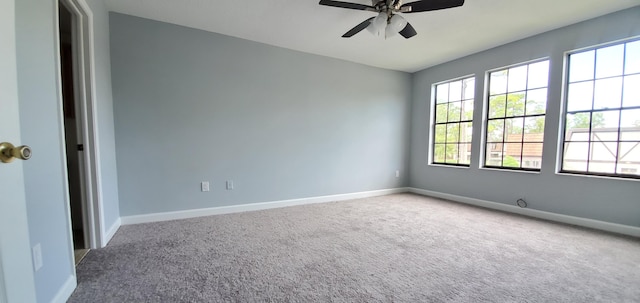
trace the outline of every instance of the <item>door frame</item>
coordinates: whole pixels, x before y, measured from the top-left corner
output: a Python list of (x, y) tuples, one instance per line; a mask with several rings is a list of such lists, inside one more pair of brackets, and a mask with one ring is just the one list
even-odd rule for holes
[[(56, 46), (57, 92), (59, 101), (60, 129), (64, 135), (64, 121), (62, 88), (59, 23), (59, 5), (64, 5), (75, 17), (73, 37), (75, 41), (74, 70), (74, 89), (76, 100), (80, 110), (76, 116), (81, 126), (82, 132), (81, 141), (84, 146), (84, 151), (81, 155), (81, 176), (84, 190), (82, 195), (84, 231), (86, 235), (86, 246), (93, 249), (105, 246), (106, 237), (104, 229), (102, 199), (102, 191), (97, 114), (97, 108), (95, 94), (95, 71), (93, 25), (93, 14), (85, 0), (57, 0), (55, 7), (56, 24), (55, 28)], [(66, 210), (68, 214), (69, 233), (72, 234), (68, 178), (65, 178), (67, 191), (66, 196)], [(63, 154), (76, 151), (67, 151), (65, 145), (62, 143)]]

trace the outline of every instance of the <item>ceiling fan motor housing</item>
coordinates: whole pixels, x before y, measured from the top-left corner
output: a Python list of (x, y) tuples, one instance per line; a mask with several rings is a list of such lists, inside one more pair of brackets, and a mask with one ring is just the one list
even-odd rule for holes
[(394, 12), (401, 12), (400, 6), (402, 5), (402, 0), (372, 0), (372, 6), (379, 12), (387, 12), (390, 18), (391, 16)]

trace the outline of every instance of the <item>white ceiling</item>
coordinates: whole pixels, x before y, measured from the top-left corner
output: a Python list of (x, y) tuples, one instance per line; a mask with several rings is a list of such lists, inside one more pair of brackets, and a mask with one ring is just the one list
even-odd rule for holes
[[(376, 15), (371, 12), (344, 9), (318, 5), (317, 0), (107, 0), (107, 7), (112, 11), (204, 30), (313, 54), (321, 55), (388, 69), (413, 72), (526, 37), (640, 4), (640, 0), (467, 0), (463, 7), (437, 11), (407, 14), (403, 15), (415, 28), (418, 35), (408, 40), (398, 36), (386, 40), (372, 35), (366, 30), (349, 39), (341, 38), (342, 34), (366, 19)], [(371, 0), (343, 0), (349, 2), (371, 5)]]

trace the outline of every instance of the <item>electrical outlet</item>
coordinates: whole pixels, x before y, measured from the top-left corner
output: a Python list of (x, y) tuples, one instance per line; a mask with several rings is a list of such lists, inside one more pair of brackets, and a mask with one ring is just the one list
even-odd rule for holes
[(396, 178), (399, 178), (400, 176), (400, 171), (398, 170), (396, 170)]
[(204, 192), (209, 192), (210, 190), (209, 183), (208, 181), (205, 181), (201, 182), (201, 191)]
[(43, 265), (42, 252), (40, 243), (37, 243), (32, 249), (32, 255), (33, 259), (34, 271), (38, 271)]
[(234, 185), (233, 180), (230, 180), (226, 181), (226, 189), (228, 190), (232, 190), (234, 189)]

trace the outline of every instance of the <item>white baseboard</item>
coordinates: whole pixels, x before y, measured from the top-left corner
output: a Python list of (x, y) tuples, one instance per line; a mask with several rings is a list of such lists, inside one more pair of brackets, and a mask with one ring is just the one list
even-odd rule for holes
[(237, 205), (179, 211), (127, 216), (123, 216), (110, 228), (106, 238), (107, 243), (121, 225), (126, 225), (183, 219), (215, 215), (261, 210), (291, 206), (347, 200), (387, 195), (397, 193), (409, 192), (426, 196), (440, 198), (477, 206), (558, 222), (601, 230), (638, 237), (640, 237), (640, 228), (631, 226), (584, 218), (554, 213), (532, 209), (461, 196), (415, 188), (396, 188), (381, 190), (305, 198)]
[(106, 232), (104, 235), (105, 235), (102, 240), (101, 247), (105, 247), (108, 243), (113, 237), (121, 225), (122, 223), (121, 218), (118, 218)]
[(63, 285), (59, 290), (55, 296), (50, 302), (53, 303), (65, 303), (69, 299), (71, 295), (74, 291), (77, 285), (77, 281), (75, 275), (70, 275)]
[(462, 203), (523, 215), (547, 220), (601, 230), (622, 234), (638, 237), (640, 237), (640, 228), (632, 226), (624, 225), (602, 221), (553, 213), (510, 205), (478, 199), (432, 191), (415, 188), (408, 188), (408, 191), (416, 194), (450, 200)]
[(396, 188), (392, 189), (388, 189), (335, 195), (312, 197), (297, 199), (286, 200), (265, 202), (200, 209), (158, 213), (141, 215), (125, 216), (121, 217), (121, 221), (122, 225), (136, 224), (163, 221), (182, 219), (214, 215), (253, 211), (291, 206), (330, 202), (372, 197), (407, 192), (408, 188)]

